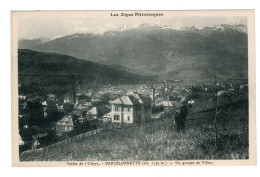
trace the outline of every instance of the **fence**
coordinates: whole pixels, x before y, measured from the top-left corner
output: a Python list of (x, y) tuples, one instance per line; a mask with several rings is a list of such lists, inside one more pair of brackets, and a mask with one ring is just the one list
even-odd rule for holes
[(103, 128), (99, 128), (99, 129), (94, 130), (84, 133), (75, 136), (59, 142), (48, 146), (44, 148), (34, 149), (22, 152), (21, 154), (29, 153), (33, 152), (42, 151), (43, 149), (47, 149), (53, 147), (59, 146), (59, 145), (68, 143), (72, 141), (78, 140), (78, 141), (84, 138), (86, 138), (94, 135), (97, 134), (101, 133), (103, 130)]

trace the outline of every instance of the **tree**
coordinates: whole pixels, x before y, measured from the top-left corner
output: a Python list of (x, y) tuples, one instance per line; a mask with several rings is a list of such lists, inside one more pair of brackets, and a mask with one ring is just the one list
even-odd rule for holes
[(74, 105), (70, 103), (64, 103), (63, 105), (63, 109), (65, 113), (66, 114), (67, 114), (73, 111), (74, 107)]
[(29, 113), (28, 112), (28, 110), (26, 106), (25, 107), (26, 101), (24, 99), (20, 99), (19, 97), (19, 114), (22, 115)]
[(19, 129), (22, 129), (24, 125), (28, 124), (28, 117), (26, 116), (22, 116), (24, 117), (21, 117), (18, 119)]
[(29, 142), (32, 140), (32, 136), (36, 134), (36, 132), (33, 128), (29, 128), (25, 129), (23, 128), (19, 130), (19, 133), (22, 139), (23, 140)]
[(54, 101), (47, 101), (47, 110), (46, 108), (47, 115), (47, 119), (50, 121), (56, 121), (57, 119), (58, 113), (58, 109)]
[(162, 105), (158, 105), (160, 106), (152, 106), (152, 113), (155, 113), (160, 112), (164, 110), (164, 106)]
[(41, 124), (44, 117), (44, 112), (43, 105), (39, 102), (40, 101), (35, 99), (27, 102), (28, 113), (28, 117), (29, 121), (28, 120), (29, 125), (39, 125)]
[(102, 95), (101, 98), (101, 102), (105, 103), (103, 104), (108, 104), (108, 103), (110, 100), (110, 94), (106, 93)]

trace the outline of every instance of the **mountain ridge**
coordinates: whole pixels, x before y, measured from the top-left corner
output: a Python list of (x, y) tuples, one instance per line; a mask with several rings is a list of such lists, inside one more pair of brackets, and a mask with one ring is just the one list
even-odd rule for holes
[[(196, 27), (191, 27), (180, 30), (171, 29), (161, 25), (155, 25), (151, 26), (146, 24), (141, 24), (138, 27), (120, 31), (108, 31), (102, 34), (80, 33), (61, 37), (39, 45), (34, 46), (31, 50), (46, 52), (51, 52), (63, 54), (86, 60), (109, 65), (121, 65), (141, 73), (156, 75), (169, 79), (179, 79), (183, 80), (188, 79), (208, 80), (216, 75), (221, 78), (247, 78), (247, 34), (240, 30), (247, 27), (244, 25), (223, 25), (207, 27), (200, 29)], [(233, 29), (237, 27), (242, 29)]]
[(18, 49), (18, 81), (21, 85), (19, 91), (22, 93), (32, 93), (36, 92), (41, 95), (45, 95), (49, 93), (54, 93), (60, 95), (64, 94), (68, 92), (74, 87), (94, 87), (105, 84), (135, 84), (139, 83), (150, 82), (154, 77), (146, 75), (141, 75), (134, 72), (123, 67), (114, 67), (88, 61), (78, 59), (74, 57), (64, 55), (55, 53), (38, 52), (27, 49)]

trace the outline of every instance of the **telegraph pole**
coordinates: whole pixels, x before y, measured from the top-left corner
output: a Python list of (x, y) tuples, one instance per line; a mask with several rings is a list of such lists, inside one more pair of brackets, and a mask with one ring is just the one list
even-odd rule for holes
[(217, 146), (217, 124), (218, 110), (218, 97), (217, 92), (218, 94), (217, 84), (217, 80), (215, 75), (215, 85), (216, 89), (215, 98), (216, 99), (215, 102), (215, 118), (214, 122), (215, 134), (215, 149)]

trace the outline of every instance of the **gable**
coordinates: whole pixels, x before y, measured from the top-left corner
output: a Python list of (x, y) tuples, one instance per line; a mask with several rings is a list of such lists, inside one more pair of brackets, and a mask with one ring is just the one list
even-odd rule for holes
[(93, 115), (97, 115), (97, 107), (94, 107), (88, 111), (87, 114)]
[(119, 98), (115, 99), (116, 100), (109, 102), (112, 104), (123, 104), (123, 103), (120, 98)]

